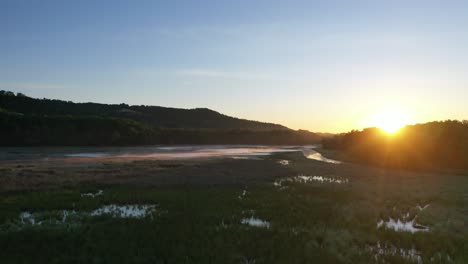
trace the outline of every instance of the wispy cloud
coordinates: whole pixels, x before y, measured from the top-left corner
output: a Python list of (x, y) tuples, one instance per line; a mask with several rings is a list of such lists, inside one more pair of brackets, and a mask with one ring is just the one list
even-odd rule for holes
[(3, 90), (58, 90), (63, 89), (66, 87), (65, 86), (58, 84), (49, 83), (35, 82), (0, 82), (0, 89)]

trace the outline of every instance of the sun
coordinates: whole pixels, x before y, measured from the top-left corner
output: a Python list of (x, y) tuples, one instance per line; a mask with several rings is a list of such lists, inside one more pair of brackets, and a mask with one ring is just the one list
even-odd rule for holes
[(376, 113), (372, 125), (380, 128), (387, 132), (387, 133), (392, 134), (398, 131), (403, 127), (411, 122), (410, 116), (401, 109), (396, 108), (390, 109), (385, 109), (380, 111)]

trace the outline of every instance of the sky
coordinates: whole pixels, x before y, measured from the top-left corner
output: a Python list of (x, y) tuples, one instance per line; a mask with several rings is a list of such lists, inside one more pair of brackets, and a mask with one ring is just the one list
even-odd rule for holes
[(188, 108), (205, 107), (236, 117), (283, 124), (291, 128), (323, 132), (344, 132), (373, 125), (376, 113), (396, 110), (413, 123), (450, 119), (468, 119), (468, 1), (395, 0), (391, 1), (353, 1), (349, 0), (307, 1), (246, 0), (228, 1), (184, 1), (56, 0), (0, 0), (0, 89), (23, 93), (31, 97), (61, 99), (79, 102), (124, 103)]

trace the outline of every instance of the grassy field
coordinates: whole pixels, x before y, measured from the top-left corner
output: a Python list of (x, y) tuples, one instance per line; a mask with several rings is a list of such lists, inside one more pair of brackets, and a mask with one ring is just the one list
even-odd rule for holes
[[(234, 161), (226, 159), (174, 162), (155, 161), (105, 164), (68, 169), (58, 166), (50, 168), (38, 167), (18, 167), (3, 164), (0, 173), (4, 185), (0, 194), (0, 249), (1, 263), (424, 263), (468, 263), (468, 175), (433, 174), (417, 172), (395, 171), (350, 164), (331, 164), (305, 159), (299, 152), (270, 156), (263, 160), (244, 160)], [(153, 209), (138, 217), (124, 217), (118, 214), (95, 214), (96, 210), (111, 204), (120, 205), (151, 205)], [(389, 220), (413, 221), (414, 232), (392, 230)], [(80, 170), (94, 176), (84, 181), (79, 180)], [(186, 174), (205, 179), (202, 181), (188, 181)], [(166, 181), (172, 174), (182, 182)], [(56, 178), (61, 178), (60, 185), (49, 183)], [(277, 164), (281, 160), (289, 160), (289, 165)], [(29, 213), (36, 219), (34, 223), (24, 213)], [(219, 180), (211, 185), (214, 176)], [(321, 177), (295, 177), (300, 175)]]

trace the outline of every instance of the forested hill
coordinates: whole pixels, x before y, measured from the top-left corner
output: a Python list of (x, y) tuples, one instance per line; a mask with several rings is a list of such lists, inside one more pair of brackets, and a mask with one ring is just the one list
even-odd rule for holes
[(224, 115), (208, 109), (181, 109), (152, 106), (131, 106), (124, 104), (112, 105), (92, 103), (78, 103), (56, 100), (30, 98), (22, 94), (15, 94), (11, 92), (0, 91), (0, 146), (80, 146), (174, 144), (265, 144), (276, 145), (283, 144), (290, 145), (311, 144), (318, 143), (321, 138), (318, 134), (303, 130), (296, 131), (280, 125), (240, 119)]
[(276, 124), (240, 119), (221, 114), (215, 111), (206, 108), (186, 109), (171, 108), (155, 106), (132, 106), (125, 104), (74, 103), (69, 101), (30, 98), (21, 94), (16, 95), (11, 92), (0, 91), (0, 107), (9, 111), (26, 114), (45, 115), (57, 116), (61, 115), (84, 116), (106, 117), (123, 118), (134, 120), (153, 127), (166, 128), (213, 129), (245, 129), (257, 131), (274, 130), (286, 130), (286, 127)]
[(390, 135), (377, 128), (368, 128), (361, 131), (353, 131), (343, 134), (337, 135), (331, 138), (323, 139), (323, 145), (325, 148), (338, 150), (342, 151), (349, 160), (353, 161), (394, 168), (413, 169), (452, 169), (468, 171), (468, 121), (446, 120), (448, 121), (431, 122), (422, 124), (410, 125), (403, 128), (395, 134)]

